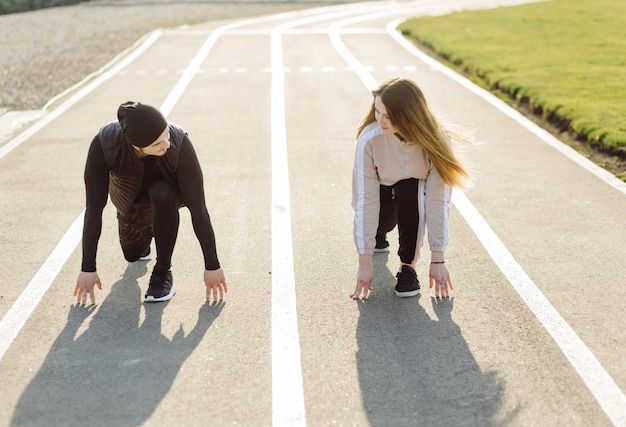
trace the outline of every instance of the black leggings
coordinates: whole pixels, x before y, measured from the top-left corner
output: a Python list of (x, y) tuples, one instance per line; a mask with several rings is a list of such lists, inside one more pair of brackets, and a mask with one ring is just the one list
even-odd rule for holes
[(380, 206), (379, 223), (377, 233), (377, 238), (382, 238), (397, 225), (399, 236), (399, 247), (398, 254), (402, 263), (411, 264), (415, 256), (416, 247), (419, 222), (418, 199), (418, 186), (419, 180), (412, 178), (410, 179), (402, 180), (391, 186), (380, 185)]
[(171, 268), (171, 260), (179, 228), (179, 215), (180, 197), (175, 186), (163, 180), (158, 180), (151, 184), (148, 190), (148, 196), (133, 204), (127, 214), (118, 213), (119, 240), (126, 260), (132, 262), (138, 260), (147, 251), (153, 236), (155, 240), (157, 256), (157, 264)]

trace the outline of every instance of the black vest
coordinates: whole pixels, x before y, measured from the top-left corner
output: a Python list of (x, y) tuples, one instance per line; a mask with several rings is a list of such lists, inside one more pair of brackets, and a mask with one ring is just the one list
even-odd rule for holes
[[(120, 213), (126, 214), (140, 191), (144, 173), (144, 164), (136, 155), (131, 145), (124, 139), (119, 122), (113, 121), (101, 128), (98, 134), (99, 140), (102, 147), (106, 163), (109, 170), (109, 192), (111, 200)], [(165, 177), (172, 183), (177, 185), (176, 175), (178, 162), (179, 150), (186, 135), (185, 131), (175, 124), (168, 122), (170, 134), (170, 147), (164, 156), (157, 158), (157, 165)]]

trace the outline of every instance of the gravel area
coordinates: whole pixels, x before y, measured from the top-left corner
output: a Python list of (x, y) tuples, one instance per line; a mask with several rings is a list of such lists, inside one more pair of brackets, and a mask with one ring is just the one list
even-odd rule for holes
[(0, 101), (0, 113), (15, 110), (40, 110), (49, 100), (100, 68), (144, 35), (155, 28), (274, 13), (317, 6), (350, 2), (344, 1), (304, 0), (290, 1), (253, 1), (249, 0), (231, 1), (194, 1), (178, 2), (157, 0), (144, 2), (133, 0), (94, 0), (72, 6), (58, 7), (16, 14), (0, 15)]

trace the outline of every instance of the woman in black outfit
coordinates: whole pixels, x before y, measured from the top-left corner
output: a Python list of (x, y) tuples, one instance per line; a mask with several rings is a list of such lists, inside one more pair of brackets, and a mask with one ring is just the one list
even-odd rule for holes
[(168, 301), (176, 292), (170, 268), (179, 225), (179, 208), (185, 206), (190, 210), (194, 230), (203, 251), (205, 265), (204, 278), (207, 301), (213, 293), (213, 300), (222, 300), (227, 288), (224, 274), (220, 267), (216, 250), (215, 237), (205, 202), (202, 171), (193, 147), (185, 131), (177, 125), (167, 121), (156, 108), (136, 102), (126, 102), (118, 108), (118, 120), (105, 125), (94, 138), (89, 149), (85, 170), (86, 202), (82, 246), (82, 265), (74, 293), (79, 303), (86, 303), (87, 295), (95, 304), (94, 285), (101, 289), (101, 283), (96, 270), (96, 253), (102, 226), (102, 213), (109, 196), (117, 210), (120, 242), (126, 261), (150, 260), (152, 237), (155, 241), (157, 257), (144, 302)]

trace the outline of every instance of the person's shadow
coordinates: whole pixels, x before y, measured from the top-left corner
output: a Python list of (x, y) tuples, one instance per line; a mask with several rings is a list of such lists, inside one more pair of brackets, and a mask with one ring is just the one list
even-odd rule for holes
[[(387, 254), (378, 254), (374, 257), (375, 273), (373, 284), (374, 292), (369, 299), (358, 303), (360, 314), (356, 334), (358, 345), (357, 359), (358, 373), (364, 407), (371, 426), (494, 426), (508, 423), (514, 414), (503, 415), (498, 413), (504, 393), (504, 381), (497, 379), (497, 372), (482, 372), (471, 353), (459, 327), (452, 319), (454, 298), (430, 299), (437, 319), (431, 319), (420, 303), (420, 296), (403, 299), (395, 296), (394, 289), (396, 278), (387, 267)], [(427, 280), (422, 280), (422, 294), (427, 288)]]
[[(147, 420), (170, 389), (182, 365), (202, 340), (206, 332), (223, 308), (224, 304), (204, 304), (199, 311), (196, 325), (186, 336), (181, 326), (170, 340), (161, 333), (161, 318), (167, 303), (143, 304), (137, 279), (146, 273), (146, 262), (130, 263), (122, 278), (116, 282), (91, 321), (89, 328), (77, 337), (81, 325), (96, 309), (92, 306), (72, 306), (69, 311), (67, 324), (54, 343), (41, 367), (21, 396), (12, 416), (11, 426), (96, 426), (100, 425), (137, 426)], [(142, 305), (145, 310), (145, 320), (139, 325)]]

